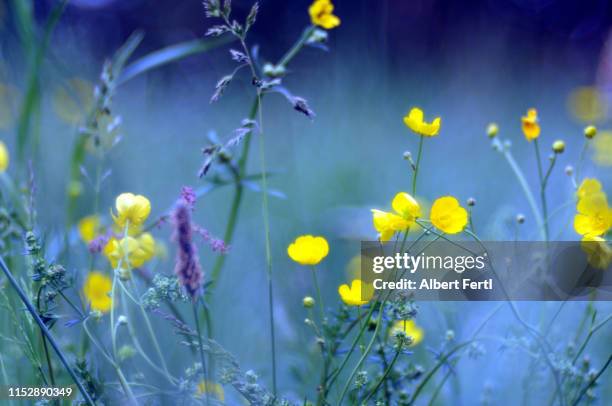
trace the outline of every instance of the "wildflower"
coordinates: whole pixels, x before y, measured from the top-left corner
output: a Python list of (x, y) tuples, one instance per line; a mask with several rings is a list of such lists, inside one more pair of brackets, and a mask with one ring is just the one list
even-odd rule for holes
[(466, 227), (468, 220), (468, 214), (465, 208), (461, 207), (457, 199), (451, 196), (444, 196), (434, 201), (431, 211), (431, 221), (433, 225), (442, 231), (448, 234), (455, 234), (460, 232)]
[(527, 141), (531, 141), (538, 138), (540, 134), (540, 127), (538, 123), (537, 110), (533, 108), (528, 110), (527, 115), (521, 118), (522, 124), (522, 130)]
[(197, 198), (196, 194), (192, 187), (188, 186), (182, 186), (180, 194), (181, 198), (188, 207), (193, 210), (196, 202)]
[(600, 182), (596, 179), (592, 178), (585, 178), (580, 185), (576, 193), (576, 195), (579, 200), (591, 195), (595, 194), (602, 193), (602, 186)]
[(587, 126), (584, 130), (584, 134), (587, 139), (591, 139), (595, 137), (597, 133), (597, 129), (595, 126), (591, 125), (589, 126)]
[(137, 237), (127, 236), (123, 238), (119, 239), (111, 237), (105, 246), (103, 252), (115, 270), (120, 264), (122, 269), (133, 268), (139, 268), (146, 262), (150, 260), (154, 257), (156, 251), (155, 246), (155, 241), (150, 233), (144, 233)]
[(575, 89), (570, 95), (568, 101), (568, 107), (575, 118), (583, 122), (598, 122), (603, 120), (606, 118), (608, 107), (605, 96), (595, 87), (591, 86), (583, 86)]
[(189, 208), (185, 204), (179, 203), (174, 211), (173, 216), (175, 231), (175, 238), (178, 244), (178, 249), (175, 267), (175, 273), (178, 277), (181, 284), (193, 300), (201, 293), (203, 274), (199, 260), (196, 247), (193, 241), (191, 217)]
[(379, 232), (379, 237), (381, 241), (388, 241), (397, 232), (406, 231), (412, 226), (416, 224), (416, 219), (421, 216), (421, 209), (419, 204), (416, 199), (409, 194), (404, 192), (397, 193), (392, 202), (392, 207), (395, 213), (380, 211), (382, 210), (372, 209), (373, 221), (374, 228)]
[(83, 293), (86, 299), (91, 305), (92, 310), (104, 313), (109, 312), (113, 304), (110, 295), (112, 288), (112, 281), (109, 277), (102, 273), (94, 271), (87, 275), (83, 288)]
[(396, 336), (399, 332), (404, 334), (411, 339), (408, 346), (413, 347), (419, 344), (423, 340), (424, 336), (424, 332), (422, 328), (417, 325), (413, 319), (407, 320), (399, 320), (395, 322), (392, 326), (390, 330), (390, 336)]
[(557, 140), (553, 143), (552, 148), (552, 149), (555, 154), (560, 154), (564, 152), (565, 150), (565, 142), (561, 140)]
[(497, 135), (499, 131), (498, 125), (495, 123), (490, 123), (487, 128), (487, 136), (490, 138), (495, 138)]
[(438, 135), (440, 128), (441, 122), (441, 118), (437, 117), (430, 123), (424, 122), (424, 113), (420, 108), (414, 107), (410, 111), (403, 119), (406, 126), (416, 133), (422, 136), (426, 136), (431, 137)]
[(367, 283), (363, 283), (360, 279), (356, 279), (352, 281), (350, 288), (346, 283), (338, 287), (338, 292), (343, 302), (348, 306), (361, 306), (366, 304), (372, 299), (373, 295), (373, 289), (372, 285)]
[(288, 246), (287, 251), (289, 257), (294, 261), (302, 265), (316, 265), (324, 258), (328, 255), (329, 249), (328, 243), (324, 237), (308, 235), (304, 235), (299, 237), (292, 243)]
[(330, 0), (315, 0), (308, 9), (312, 24), (323, 28), (328, 30), (339, 26), (341, 22), (339, 18), (333, 14), (334, 6)]
[(612, 166), (612, 132), (606, 131), (603, 132), (594, 140), (593, 145), (594, 152), (593, 159), (595, 163), (601, 166)]
[(588, 263), (594, 268), (604, 270), (608, 268), (612, 262), (612, 249), (605, 239), (597, 236), (585, 236), (581, 241), (581, 247), (586, 254)]
[(118, 214), (111, 213), (112, 216), (117, 226), (123, 229), (128, 222), (130, 228), (142, 225), (149, 215), (151, 208), (149, 200), (145, 197), (141, 195), (135, 195), (131, 193), (121, 193), (116, 199), (115, 206)]
[(310, 296), (305, 296), (303, 299), (303, 306), (306, 308), (310, 308), (314, 307), (315, 303), (315, 299)]
[(581, 235), (590, 237), (603, 235), (609, 230), (612, 225), (612, 210), (608, 205), (606, 195), (602, 192), (597, 193), (588, 194), (580, 199), (577, 205), (577, 213), (574, 218), (574, 228), (577, 233)]
[(10, 156), (7, 148), (4, 142), (0, 141), (0, 173), (5, 172), (8, 167), (10, 159)]
[(225, 398), (224, 395), (224, 391), (222, 386), (216, 383), (202, 380), (198, 383), (197, 388), (197, 395), (201, 397), (207, 394), (212, 395), (221, 402), (224, 402)]
[(92, 242), (100, 230), (100, 218), (96, 215), (91, 215), (83, 218), (79, 221), (77, 227), (79, 235), (84, 242), (88, 244)]

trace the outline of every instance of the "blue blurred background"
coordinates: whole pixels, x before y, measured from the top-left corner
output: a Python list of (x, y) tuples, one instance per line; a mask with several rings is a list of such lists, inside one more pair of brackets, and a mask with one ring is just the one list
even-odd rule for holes
[[(312, 121), (294, 112), (283, 97), (266, 97), (263, 109), (271, 187), (282, 192), (284, 198), (270, 198), (281, 389), (298, 400), (305, 387), (314, 392), (312, 379), (317, 350), (310, 331), (303, 326), (302, 296), (312, 293), (310, 274), (287, 259), (286, 246), (299, 234), (314, 233), (330, 239), (331, 253), (319, 268), (326, 303), (333, 309), (340, 305), (335, 288), (348, 280), (347, 264), (358, 252), (358, 240), (375, 238), (369, 208), (387, 209), (395, 193), (410, 188), (411, 173), (402, 153), (416, 150), (418, 138), (403, 125), (402, 118), (412, 106), (421, 106), (429, 117), (442, 116), (440, 136), (426, 140), (418, 196), (427, 202), (450, 193), (463, 201), (475, 197), (474, 226), (483, 240), (537, 239), (535, 222), (519, 186), (501, 155), (492, 149), (485, 130), (490, 121), (498, 123), (501, 137), (512, 142), (512, 151), (535, 191), (538, 177), (532, 147), (521, 135), (520, 118), (530, 106), (538, 109), (542, 128), (541, 147), (548, 150), (555, 139), (564, 139), (568, 145), (551, 178), (548, 197), (552, 208), (566, 204), (552, 223), (552, 235), (560, 239), (579, 239), (571, 228), (573, 185), (562, 169), (567, 165), (576, 165), (584, 140), (582, 128), (595, 123), (603, 130), (610, 124), (605, 104), (612, 79), (612, 48), (609, 42), (612, 6), (608, 1), (503, 0), (467, 1), (335, 0), (335, 13), (343, 20), (340, 27), (329, 32), (329, 52), (308, 47), (293, 63), (284, 83), (293, 93), (305, 97), (317, 115)], [(115, 195), (126, 190), (150, 197), (154, 215), (159, 215), (174, 202), (182, 185), (205, 186), (197, 174), (210, 130), (225, 139), (247, 114), (253, 91), (246, 74), (232, 84), (218, 103), (208, 104), (217, 80), (233, 68), (226, 46), (146, 74), (121, 88), (114, 101), (114, 111), (122, 116), (122, 141), (111, 153), (107, 163), (113, 174), (103, 185), (101, 207), (111, 207)], [(71, 147), (79, 121), (66, 122), (57, 92), (75, 77), (95, 84), (103, 63), (134, 30), (144, 30), (145, 38), (134, 57), (180, 41), (201, 37), (209, 26), (200, 1), (72, 0), (60, 22), (42, 71), (41, 154), (36, 175), (41, 226), (58, 234), (65, 223), (65, 196)], [(248, 191), (230, 253), (213, 303), (218, 341), (235, 354), (240, 363), (270, 380), (266, 281), (260, 192)], [(486, 389), (509, 403), (519, 402), (528, 358), (492, 344), (478, 360), (464, 360), (438, 399), (456, 404), (474, 404)], [(307, 1), (264, 1), (249, 43), (260, 45), (261, 61), (277, 61), (309, 22)], [(415, 361), (427, 366), (448, 329), (467, 337), (494, 305), (490, 303), (421, 303), (417, 320), (426, 330), (426, 339), (415, 351)], [(10, 6), (0, 2), (0, 81), (23, 93), (25, 57), (21, 48)], [(213, 191), (198, 201), (195, 220), (216, 236), (223, 235), (232, 188)], [(561, 352), (573, 336), (586, 303), (568, 303), (551, 331), (551, 340)], [(584, 86), (598, 90), (605, 114), (586, 118), (571, 103), (573, 91)], [(523, 303), (518, 306), (532, 323), (551, 318), (559, 303)], [(610, 192), (611, 168), (593, 163), (589, 149), (583, 175), (598, 177)], [(607, 326), (588, 349), (594, 360), (608, 356), (612, 330)], [(511, 315), (502, 311), (487, 328), (503, 335), (516, 329)], [(612, 397), (610, 372), (602, 378), (602, 405)], [(168, 259), (158, 261), (155, 271), (172, 272), (173, 250), (170, 242)], [(36, 1), (36, 17), (45, 19), (53, 2)], [(234, 12), (242, 16), (249, 12), (251, 1), (234, 1)], [(201, 256), (205, 269), (211, 268), (215, 256), (202, 247)], [(15, 150), (11, 126), (0, 131), (0, 136)], [(79, 201), (80, 216), (90, 214), (91, 202), (84, 198)], [(177, 366), (188, 354), (168, 343), (166, 348), (177, 355)], [(522, 212), (527, 223), (518, 230), (513, 218)], [(250, 161), (251, 173), (260, 171), (256, 153)], [(155, 231), (156, 238), (169, 240), (170, 230)], [(612, 308), (608, 303), (598, 303), (602, 315)]]

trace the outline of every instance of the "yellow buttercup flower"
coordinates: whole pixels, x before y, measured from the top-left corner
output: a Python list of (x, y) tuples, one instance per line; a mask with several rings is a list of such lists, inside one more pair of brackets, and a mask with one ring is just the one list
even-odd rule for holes
[(540, 134), (540, 127), (538, 121), (537, 110), (533, 108), (528, 110), (527, 115), (521, 118), (522, 124), (522, 130), (527, 141), (531, 141), (538, 138)]
[(578, 234), (591, 237), (604, 235), (609, 230), (612, 225), (612, 210), (608, 205), (607, 198), (604, 192), (590, 194), (580, 199), (577, 205), (577, 213), (574, 218), (574, 229)]
[(338, 292), (342, 301), (349, 306), (361, 306), (366, 304), (372, 299), (374, 291), (372, 285), (367, 283), (363, 283), (360, 279), (356, 279), (352, 281), (350, 288), (346, 283), (338, 287)]
[(211, 395), (223, 403), (225, 399), (223, 387), (217, 383), (201, 380), (197, 385), (196, 390), (198, 397), (204, 397), (205, 394)]
[(593, 159), (595, 163), (601, 166), (612, 166), (612, 132), (608, 131), (604, 131), (597, 136), (592, 142), (593, 150), (594, 152)]
[(386, 212), (375, 209), (371, 210), (373, 217), (373, 226), (379, 233), (379, 239), (384, 242), (390, 240), (396, 232), (406, 231), (412, 226), (416, 224), (416, 219), (421, 216), (421, 209), (419, 203), (409, 194), (405, 192), (401, 192), (396, 194), (392, 202), (392, 207), (395, 213)]
[(294, 261), (302, 265), (315, 265), (328, 255), (329, 249), (328, 243), (324, 237), (308, 235), (304, 235), (299, 237), (292, 243), (288, 247), (287, 252), (289, 257)]
[(612, 262), (612, 249), (605, 239), (597, 236), (585, 236), (581, 241), (581, 247), (586, 254), (588, 263), (594, 268), (604, 270), (609, 268)]
[(341, 22), (339, 18), (333, 14), (334, 6), (330, 0), (315, 0), (308, 9), (312, 24), (329, 30), (339, 26)]
[(455, 234), (463, 231), (468, 222), (468, 214), (466, 209), (461, 206), (456, 198), (451, 196), (445, 196), (437, 199), (432, 205), (430, 218), (432, 223), (435, 227), (448, 234)]
[(5, 172), (9, 165), (10, 160), (10, 156), (7, 148), (4, 142), (0, 141), (0, 173)]
[(410, 111), (403, 119), (406, 126), (416, 133), (423, 136), (432, 137), (438, 135), (440, 129), (441, 123), (441, 118), (437, 117), (430, 123), (424, 122), (424, 113), (420, 108), (414, 107)]
[(409, 319), (411, 320), (400, 320), (395, 322), (392, 326), (390, 330), (390, 336), (395, 336), (399, 332), (403, 332), (407, 336), (411, 338), (411, 342), (409, 346), (412, 347), (418, 345), (423, 340), (424, 336), (424, 330), (416, 324), (415, 320)]
[(125, 237), (119, 240), (113, 237), (108, 241), (103, 250), (103, 252), (115, 270), (121, 264), (122, 269), (141, 267), (146, 262), (153, 258), (155, 254), (155, 241), (150, 233), (144, 233), (137, 238), (130, 236)]
[(83, 293), (86, 299), (90, 303), (92, 311), (93, 310), (99, 311), (104, 313), (110, 311), (113, 304), (110, 295), (112, 288), (112, 280), (104, 274), (100, 272), (95, 271), (88, 274), (86, 277), (83, 288)]
[(95, 215), (91, 215), (83, 218), (79, 221), (77, 227), (79, 235), (84, 242), (88, 244), (99, 234), (100, 230), (100, 220), (99, 216)]
[(577, 198), (580, 199), (599, 193), (602, 193), (602, 186), (600, 182), (596, 179), (592, 178), (585, 178), (580, 185), (576, 193)]
[(115, 207), (118, 214), (111, 213), (112, 216), (117, 226), (121, 228), (125, 227), (126, 223), (129, 223), (129, 227), (138, 227), (143, 224), (149, 215), (151, 210), (150, 202), (147, 198), (141, 195), (135, 195), (131, 193), (122, 193), (116, 198)]

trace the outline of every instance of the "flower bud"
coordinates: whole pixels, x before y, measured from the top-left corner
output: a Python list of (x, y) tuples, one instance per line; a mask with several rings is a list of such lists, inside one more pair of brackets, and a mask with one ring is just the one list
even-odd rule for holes
[(525, 216), (523, 214), (519, 214), (516, 216), (516, 220), (518, 224), (523, 224), (525, 221)]
[(315, 299), (310, 296), (305, 296), (303, 299), (303, 306), (306, 308), (310, 308), (314, 307), (315, 303)]
[(490, 138), (495, 138), (497, 135), (499, 131), (498, 125), (495, 123), (490, 123), (487, 128), (487, 136)]
[(124, 315), (120, 315), (117, 320), (117, 325), (120, 326), (127, 325), (128, 321), (127, 317)]
[(584, 134), (587, 139), (591, 139), (595, 137), (597, 133), (597, 129), (596, 127), (591, 125), (592, 126), (587, 126), (584, 130)]
[(565, 142), (561, 140), (557, 140), (553, 143), (552, 148), (554, 153), (556, 154), (560, 154), (564, 152), (565, 150)]
[(573, 166), (569, 165), (565, 167), (564, 171), (567, 176), (572, 176), (574, 172), (574, 170)]
[(406, 160), (410, 161), (412, 159), (412, 155), (410, 151), (405, 151), (403, 154), (403, 158)]
[(471, 197), (467, 199), (467, 205), (471, 207), (475, 206), (476, 204), (476, 199), (472, 197)]

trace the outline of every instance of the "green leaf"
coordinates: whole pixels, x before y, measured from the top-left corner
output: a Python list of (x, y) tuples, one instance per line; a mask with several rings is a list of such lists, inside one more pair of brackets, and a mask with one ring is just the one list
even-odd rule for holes
[(232, 36), (223, 37), (208, 39), (200, 39), (183, 42), (159, 49), (137, 60), (126, 67), (119, 78), (118, 84), (122, 84), (142, 74), (154, 69), (173, 62), (178, 61), (187, 57), (211, 50), (235, 40)]

